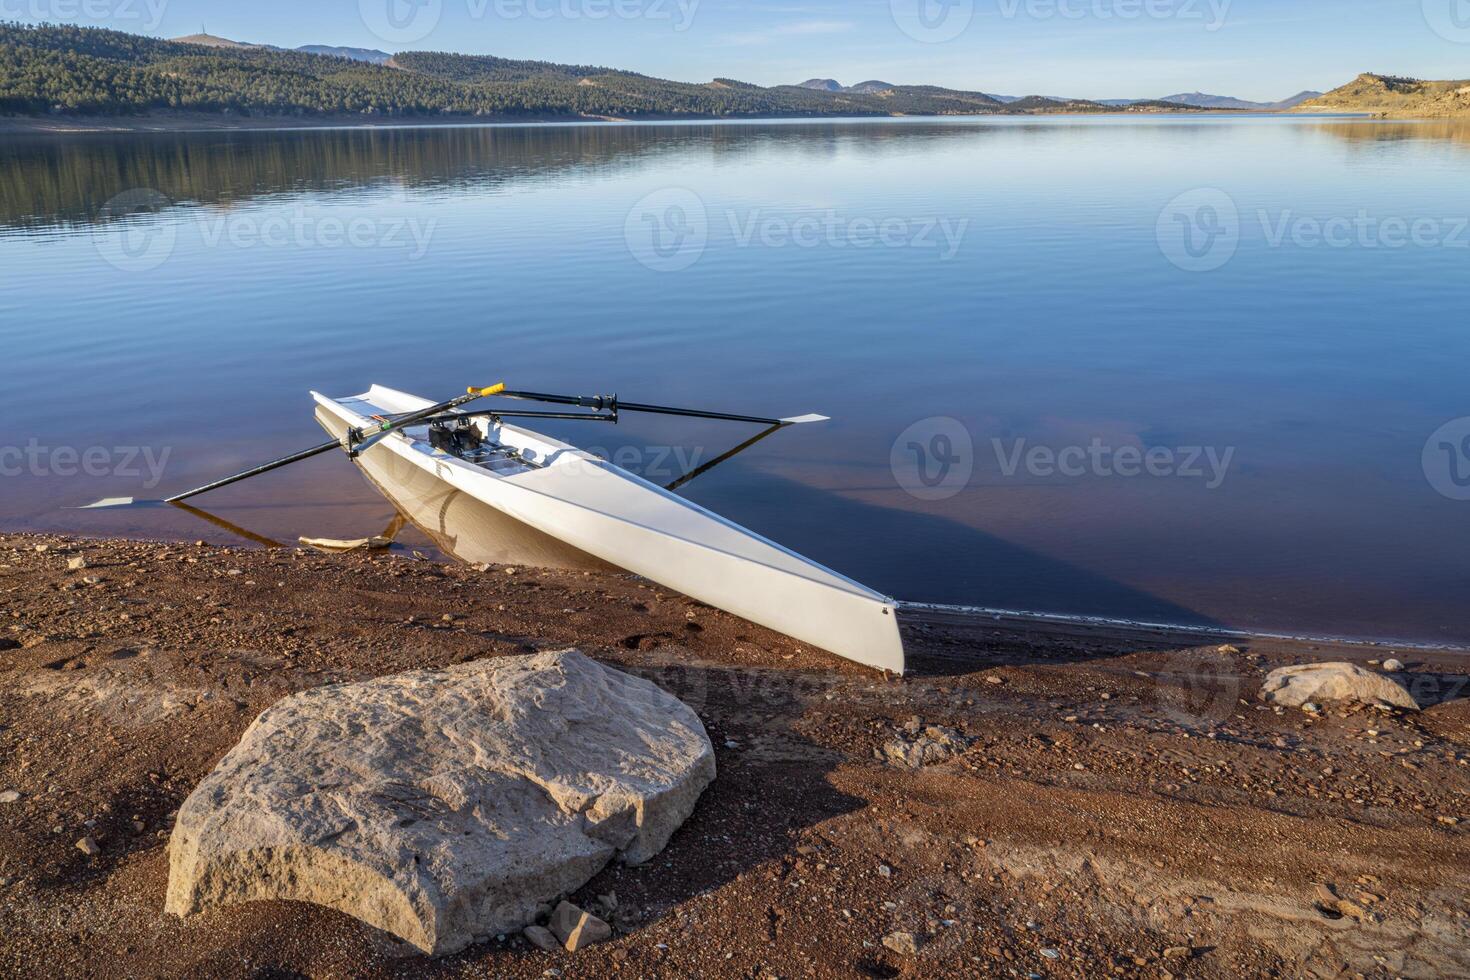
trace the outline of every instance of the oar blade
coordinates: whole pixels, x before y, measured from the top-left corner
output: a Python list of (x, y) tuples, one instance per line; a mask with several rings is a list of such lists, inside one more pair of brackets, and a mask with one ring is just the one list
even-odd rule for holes
[(74, 509), (106, 509), (129, 508), (143, 508), (163, 506), (166, 502), (162, 500), (142, 500), (131, 497), (119, 497), (117, 498), (107, 498)]
[(817, 414), (810, 414), (808, 415), (782, 419), (780, 420), (783, 424), (792, 425), (805, 424), (831, 421), (830, 417)]

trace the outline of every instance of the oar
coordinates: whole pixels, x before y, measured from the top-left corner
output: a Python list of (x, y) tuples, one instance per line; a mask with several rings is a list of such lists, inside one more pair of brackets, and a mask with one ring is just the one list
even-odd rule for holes
[(472, 401), (502, 393), (505, 388), (504, 383), (482, 388), (470, 388), (466, 394), (407, 415), (382, 421), (367, 429), (350, 430), (345, 441), (332, 441), (249, 469), (231, 476), (161, 500), (137, 500), (133, 498), (107, 498), (82, 509), (156, 506), (164, 504), (176, 504), (193, 497), (243, 481), (328, 452), (334, 449), (345, 449), (353, 456), (370, 447), (375, 441), (391, 431), (409, 426), (457, 408)]
[(515, 391), (501, 391), (502, 397), (567, 405), (597, 410), (608, 409), (614, 412), (631, 412), (741, 422), (771, 426), (783, 426), (829, 421), (828, 416), (810, 415), (780, 419), (621, 401), (616, 395), (574, 396)]

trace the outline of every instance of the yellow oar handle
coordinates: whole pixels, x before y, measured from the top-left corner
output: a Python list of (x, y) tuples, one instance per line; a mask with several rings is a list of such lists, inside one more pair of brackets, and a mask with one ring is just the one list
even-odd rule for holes
[(486, 397), (501, 393), (506, 390), (506, 386), (503, 382), (492, 386), (483, 388), (471, 387), (467, 388), (467, 394), (473, 395), (479, 397)]

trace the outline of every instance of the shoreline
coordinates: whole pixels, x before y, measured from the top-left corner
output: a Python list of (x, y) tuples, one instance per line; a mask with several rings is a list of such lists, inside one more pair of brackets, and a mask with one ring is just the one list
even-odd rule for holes
[[(0, 789), (18, 797), (0, 806), (0, 969), (44, 961), (64, 975), (392, 975), (605, 976), (1038, 974), (1143, 978), (1334, 975), (1454, 976), (1470, 971), (1470, 684), (1463, 655), (1402, 654), (1425, 710), (1412, 714), (1333, 704), (1317, 716), (1257, 704), (1254, 693), (1268, 670), (1303, 661), (1376, 659), (1381, 648), (1273, 639), (1218, 645), (1147, 627), (982, 618), (933, 609), (899, 614), (913, 669), (902, 681), (850, 664), (628, 575), (443, 564), (391, 554), (350, 554), (0, 533)], [(162, 913), (173, 812), (259, 713), (286, 695), (310, 688), (462, 662), (571, 647), (663, 686), (699, 713), (717, 748), (719, 775), (688, 822), (654, 863), (603, 870), (572, 901), (616, 892), (615, 938), (576, 955), (540, 953), (517, 937), (489, 937), (456, 956), (430, 961), (343, 914), (295, 902), (256, 903), (183, 920)], [(886, 760), (884, 749), (916, 722), (962, 732), (966, 748), (916, 770)], [(1351, 916), (1324, 905), (1324, 893), (1353, 900)], [(912, 949), (882, 943), (896, 931), (914, 936)], [(73, 846), (84, 835), (99, 845), (91, 856)]]
[[(1079, 630), (1116, 641), (1169, 641), (1180, 645), (1249, 642), (1283, 643), (1306, 647), (1321, 647), (1361, 653), (1364, 660), (1381, 654), (1391, 657), (1402, 651), (1420, 655), (1451, 658), (1470, 656), (1470, 644), (1391, 637), (1373, 637), (1132, 619), (1126, 617), (995, 607), (962, 603), (943, 603), (893, 598), (905, 622), (939, 621), (985, 629), (999, 623), (1011, 629), (1070, 636)], [(98, 534), (47, 524), (8, 531), (0, 527), (0, 541), (8, 536), (57, 537), (106, 545), (179, 546), (202, 539), (181, 535), (175, 538)], [(259, 551), (301, 551), (296, 544), (257, 536), (226, 521), (217, 526), (200, 528), (212, 547)], [(438, 565), (459, 566), (463, 561), (445, 554), (428, 539), (417, 545), (397, 541), (380, 556), (408, 560), (417, 554)]]
[(631, 118), (554, 115), (494, 117), (458, 116), (413, 118), (387, 117), (369, 120), (357, 115), (340, 117), (224, 117), (208, 114), (186, 115), (65, 117), (0, 116), (0, 133), (58, 135), (276, 131), (441, 129), (540, 126), (653, 125), (729, 125), (773, 123), (863, 122), (918, 120), (953, 120), (1118, 117), (1211, 117), (1314, 116), (1324, 118), (1384, 118), (1370, 114), (1349, 112), (1306, 113), (1258, 110), (1131, 111), (1121, 110), (1102, 112), (1006, 112), (921, 116), (887, 115), (814, 115), (730, 117), (675, 115)]
[(984, 621), (992, 620), (1014, 624), (1028, 624), (1040, 629), (1092, 628), (1117, 638), (1140, 636), (1170, 637), (1179, 641), (1262, 641), (1338, 647), (1376, 651), (1389, 650), (1391, 655), (1399, 650), (1428, 654), (1463, 656), (1470, 653), (1470, 645), (1389, 638), (1377, 638), (1291, 632), (1147, 621), (1105, 616), (1005, 609), (971, 605), (933, 603), (899, 600), (901, 611), (921, 614), (954, 615)]

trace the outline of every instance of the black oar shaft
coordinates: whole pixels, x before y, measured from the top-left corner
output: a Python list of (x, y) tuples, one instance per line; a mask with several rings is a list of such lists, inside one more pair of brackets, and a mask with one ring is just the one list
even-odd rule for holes
[(622, 401), (614, 396), (575, 396), (516, 391), (506, 391), (501, 394), (505, 397), (575, 406), (599, 410), (606, 408), (630, 412), (741, 422), (768, 425), (784, 424), (783, 420), (771, 418), (647, 404)]
[(784, 425), (783, 420), (761, 417), (651, 405), (618, 401), (617, 408), (621, 411), (740, 422), (767, 425)]
[(178, 503), (193, 497), (243, 481), (333, 450), (341, 448), (341, 443), (335, 440), (275, 461), (258, 466), (237, 474), (165, 499), (169, 503)]
[(780, 424), (770, 426), (739, 445), (697, 467), (666, 486), (666, 490), (675, 491), (702, 475), (752, 447), (784, 427)]
[(611, 414), (556, 412), (480, 410), (476, 411), (448, 414), (421, 421), (431, 424), (453, 422), (464, 419), (484, 418), (488, 417), (522, 419), (563, 420), (605, 422), (617, 423), (617, 417)]
[(584, 396), (562, 395), (520, 391), (506, 391), (501, 393), (501, 397), (535, 401), (600, 410), (616, 402), (616, 396)]
[[(349, 432), (346, 449), (352, 450), (369, 438), (431, 418), (493, 393), (491, 389), (479, 389), (402, 417), (383, 421), (372, 427), (370, 434), (355, 430)], [(256, 467), (166, 499), (166, 503), (175, 503), (252, 478), (345, 446), (342, 441), (335, 440)]]

